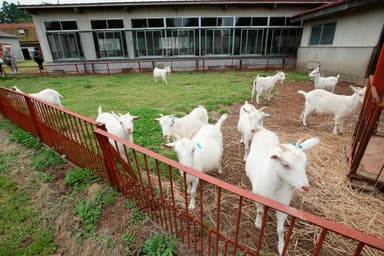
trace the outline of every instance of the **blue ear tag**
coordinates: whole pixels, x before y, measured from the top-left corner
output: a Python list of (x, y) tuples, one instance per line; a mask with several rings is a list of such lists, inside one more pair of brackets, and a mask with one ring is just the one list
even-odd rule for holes
[(171, 120), (172, 124), (176, 124), (175, 123), (176, 118), (174, 117), (173, 116)]
[(201, 144), (197, 143), (196, 142), (195, 146), (197, 150), (201, 150), (202, 148)]
[[(296, 142), (294, 142), (290, 143), (294, 146), (296, 146)], [(298, 146), (300, 147), (298, 148), (303, 149), (303, 146), (301, 145)]]

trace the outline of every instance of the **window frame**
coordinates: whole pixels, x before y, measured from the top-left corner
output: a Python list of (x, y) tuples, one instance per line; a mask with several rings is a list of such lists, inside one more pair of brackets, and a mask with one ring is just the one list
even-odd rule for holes
[[(311, 31), (308, 44), (311, 46), (318, 45), (332, 45), (335, 37), (336, 32), (337, 22), (335, 21), (330, 22), (317, 24), (313, 24), (311, 27)], [(332, 28), (333, 30), (331, 31), (332, 35), (332, 37), (330, 41), (329, 40), (324, 42), (325, 39), (323, 38), (328, 38), (324, 36), (324, 30), (325, 26), (329, 26), (330, 25), (334, 26)], [(318, 38), (315, 38), (316, 34), (314, 33), (314, 29), (320, 29), (319, 35), (318, 36), (317, 34)]]

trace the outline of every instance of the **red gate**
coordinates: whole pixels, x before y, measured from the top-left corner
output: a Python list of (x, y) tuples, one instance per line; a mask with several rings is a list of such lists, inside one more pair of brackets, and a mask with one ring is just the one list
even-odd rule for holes
[[(358, 122), (355, 128), (351, 143), (351, 149), (349, 159), (349, 177), (358, 179), (362, 179), (372, 183), (377, 187), (384, 188), (384, 175), (383, 171), (384, 167), (384, 117), (382, 117), (384, 106), (383, 98), (384, 94), (384, 47), (383, 45), (374, 76), (370, 77), (367, 85), (365, 99), (360, 114)], [(380, 123), (380, 117), (382, 118)]]

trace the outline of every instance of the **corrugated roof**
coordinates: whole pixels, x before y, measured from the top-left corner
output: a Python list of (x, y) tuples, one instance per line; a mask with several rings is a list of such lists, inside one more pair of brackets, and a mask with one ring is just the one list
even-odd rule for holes
[(1, 31), (0, 32), (0, 37), (5, 38), (17, 38), (17, 36), (11, 34)]
[(17, 7), (24, 9), (37, 9), (58, 8), (62, 8), (99, 7), (105, 7), (124, 6), (163, 5), (196, 5), (201, 4), (205, 5), (224, 4), (228, 5), (237, 4), (309, 4), (323, 4), (332, 3), (337, 0), (228, 0), (170, 0), (138, 0), (118, 1), (120, 0), (108, 1), (104, 0), (98, 1), (94, 1), (79, 3), (79, 1), (71, 0), (52, 0), (50, 1), (41, 1), (41, 3), (37, 3), (25, 4), (26, 0), (25, 2)]
[(338, 0), (334, 2), (326, 4), (320, 6), (303, 12), (293, 16), (291, 20), (293, 21), (304, 20), (322, 17), (324, 16), (333, 14), (341, 12), (355, 8), (372, 4), (383, 3), (384, 3), (384, 0)]

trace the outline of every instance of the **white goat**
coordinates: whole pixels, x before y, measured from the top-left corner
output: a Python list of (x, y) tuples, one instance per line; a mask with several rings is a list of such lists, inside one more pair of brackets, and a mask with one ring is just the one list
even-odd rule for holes
[(267, 107), (263, 107), (257, 110), (254, 105), (250, 104), (245, 100), (245, 104), (240, 108), (239, 120), (238, 121), (237, 128), (241, 136), (240, 143), (244, 143), (245, 149), (243, 161), (245, 162), (249, 151), (249, 147), (253, 137), (254, 133), (262, 127), (263, 127), (263, 118), (270, 115), (264, 112), (263, 112)]
[[(292, 197), (292, 193), (294, 189), (304, 192), (309, 191), (309, 185), (305, 170), (306, 166), (307, 158), (303, 151), (312, 147), (319, 143), (319, 138), (312, 138), (305, 141), (300, 140), (295, 143), (289, 144), (281, 144), (276, 134), (266, 129), (262, 129), (255, 134), (253, 138), (250, 151), (246, 161), (246, 173), (252, 185), (252, 192), (279, 202), (286, 205), (289, 205)], [(280, 256), (284, 246), (284, 225), (287, 215), (276, 210), (278, 241), (278, 250)], [(264, 211), (264, 205), (256, 203), (257, 211), (255, 222), (256, 229), (260, 229), (262, 224), (262, 218)]]
[[(196, 170), (202, 172), (208, 172), (218, 167), (218, 173), (222, 173), (222, 166), (221, 166), (223, 150), (223, 138), (221, 130), (222, 123), (227, 119), (227, 114), (223, 114), (215, 125), (209, 124), (204, 125), (195, 133), (190, 134), (188, 137), (179, 139), (174, 142), (166, 144), (161, 144), (166, 148), (174, 148), (178, 156), (179, 162)], [(195, 196), (197, 187), (199, 180), (197, 177), (191, 175), (187, 175), (187, 192), (191, 194), (191, 199), (189, 205), (189, 209), (195, 209)]]
[(282, 84), (285, 79), (285, 73), (281, 71), (276, 73), (274, 76), (261, 77), (260, 78), (258, 74), (253, 83), (252, 93), (251, 96), (251, 100), (253, 100), (255, 92), (256, 90), (257, 94), (256, 99), (256, 103), (259, 104), (259, 98), (263, 91), (265, 91), (265, 99), (266, 97), (268, 101), (270, 101), (271, 93), (275, 85), (279, 80), (281, 84)]
[(309, 74), (309, 78), (310, 77), (314, 79), (314, 85), (316, 89), (324, 89), (329, 90), (333, 93), (340, 76), (340, 74), (339, 74), (335, 77), (336, 76), (322, 77), (320, 75), (320, 69), (321, 68), (317, 67)]
[[(33, 93), (29, 94), (31, 96), (50, 103), (54, 105), (59, 107), (63, 107), (61, 103), (61, 102), (60, 98), (64, 98), (63, 97), (60, 93), (53, 89), (47, 88), (48, 89), (41, 90), (41, 91), (37, 93)], [(23, 92), (15, 86), (13, 86), (12, 89), (18, 92)]]
[(304, 109), (301, 114), (300, 119), (303, 123), (304, 126), (307, 126), (307, 116), (313, 111), (320, 113), (334, 113), (334, 126), (333, 133), (337, 134), (339, 128), (340, 132), (343, 132), (343, 126), (344, 118), (350, 114), (363, 102), (365, 93), (365, 88), (361, 88), (350, 86), (354, 93), (354, 94), (349, 96), (343, 95), (337, 95), (322, 89), (315, 89), (309, 92), (305, 92), (301, 90), (298, 91), (298, 93), (303, 94), (305, 98), (305, 105)]
[(163, 69), (156, 67), (154, 68), (153, 73), (154, 81), (157, 82), (157, 79), (160, 78), (167, 84), (168, 84), (167, 80), (166, 79), (167, 73), (170, 73), (171, 71), (170, 67), (168, 65), (167, 67)]
[[(116, 114), (113, 112), (110, 113), (106, 112), (102, 112), (101, 104), (98, 108), (98, 115), (96, 119), (97, 122), (104, 123), (108, 132), (116, 136), (124, 139), (128, 141), (134, 143), (132, 134), (134, 129), (134, 125), (133, 121), (140, 118), (137, 116), (132, 116), (129, 112), (124, 115)], [(125, 160), (125, 153), (122, 145), (118, 144), (118, 150)], [(114, 140), (110, 140), (110, 143), (115, 146)]]
[(152, 121), (159, 123), (162, 129), (163, 139), (169, 142), (171, 136), (177, 136), (181, 138), (187, 137), (191, 133), (200, 129), (204, 124), (208, 124), (208, 112), (203, 106), (199, 106), (194, 109), (187, 115), (181, 118), (177, 118), (173, 115), (165, 115), (159, 114), (161, 117), (152, 119)]

